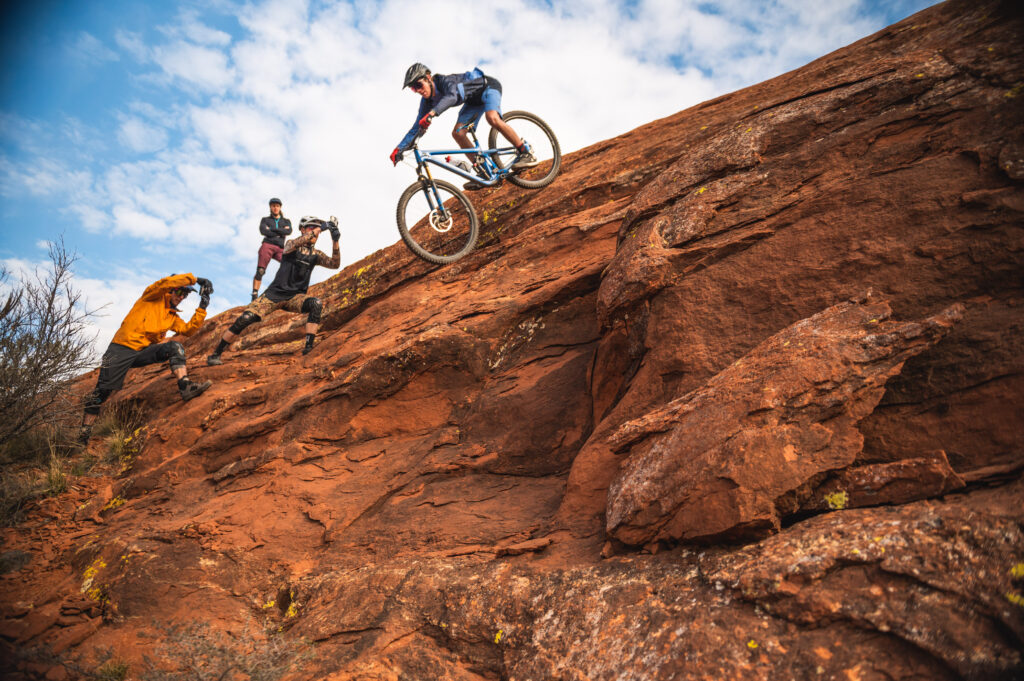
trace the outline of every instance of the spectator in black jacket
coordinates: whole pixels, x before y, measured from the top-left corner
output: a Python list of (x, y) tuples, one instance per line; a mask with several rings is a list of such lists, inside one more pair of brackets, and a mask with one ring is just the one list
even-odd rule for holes
[(281, 262), (285, 238), (292, 233), (291, 221), (282, 215), (282, 201), (278, 198), (271, 198), (269, 202), (270, 215), (262, 218), (259, 227), (260, 231), (264, 238), (258, 253), (258, 263), (253, 283), (252, 298), (254, 302), (258, 297), (262, 278), (271, 259)]

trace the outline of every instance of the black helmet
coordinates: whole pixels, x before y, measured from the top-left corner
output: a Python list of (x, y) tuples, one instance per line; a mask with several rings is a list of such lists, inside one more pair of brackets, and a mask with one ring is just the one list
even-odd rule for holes
[(415, 63), (409, 67), (406, 73), (404, 82), (402, 89), (408, 87), (418, 79), (428, 76), (430, 72), (429, 68), (420, 63)]
[(268, 203), (270, 204), (274, 204), (283, 205), (281, 199), (274, 197), (276, 198), (271, 198)]

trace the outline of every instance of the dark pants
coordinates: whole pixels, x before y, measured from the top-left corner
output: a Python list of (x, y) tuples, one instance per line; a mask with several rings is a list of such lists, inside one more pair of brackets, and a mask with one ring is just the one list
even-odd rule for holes
[(110, 344), (102, 358), (100, 372), (96, 387), (85, 400), (85, 412), (91, 414), (97, 414), (103, 402), (107, 400), (112, 393), (120, 389), (130, 368), (146, 366), (168, 360), (171, 371), (185, 366), (185, 354), (183, 346), (175, 340), (163, 343), (151, 345), (141, 350), (136, 350), (114, 343)]

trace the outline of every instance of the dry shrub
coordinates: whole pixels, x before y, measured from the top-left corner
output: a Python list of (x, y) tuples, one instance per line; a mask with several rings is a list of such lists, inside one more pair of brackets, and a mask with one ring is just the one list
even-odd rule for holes
[(63, 240), (49, 244), (50, 268), (42, 271), (27, 272), (16, 278), (6, 268), (0, 267), (0, 415), (0, 447), (4, 448), (4, 455), (38, 456), (38, 448), (28, 446), (10, 452), (8, 445), (40, 428), (80, 413), (80, 406), (71, 391), (72, 380), (91, 367), (94, 358), (93, 339), (88, 333), (87, 321), (94, 314), (82, 306), (81, 293), (72, 286), (72, 267), (78, 256), (65, 250)]

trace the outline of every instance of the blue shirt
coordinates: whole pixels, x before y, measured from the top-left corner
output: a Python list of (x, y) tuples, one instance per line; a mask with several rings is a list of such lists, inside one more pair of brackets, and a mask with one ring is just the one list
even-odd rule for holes
[(419, 121), (432, 109), (438, 116), (453, 106), (478, 99), (483, 91), (487, 86), (487, 80), (482, 71), (478, 67), (465, 73), (445, 75), (436, 74), (431, 77), (434, 85), (432, 96), (428, 98), (422, 98), (415, 122), (408, 132), (398, 145), (398, 150), (403, 151), (409, 147), (419, 130)]

